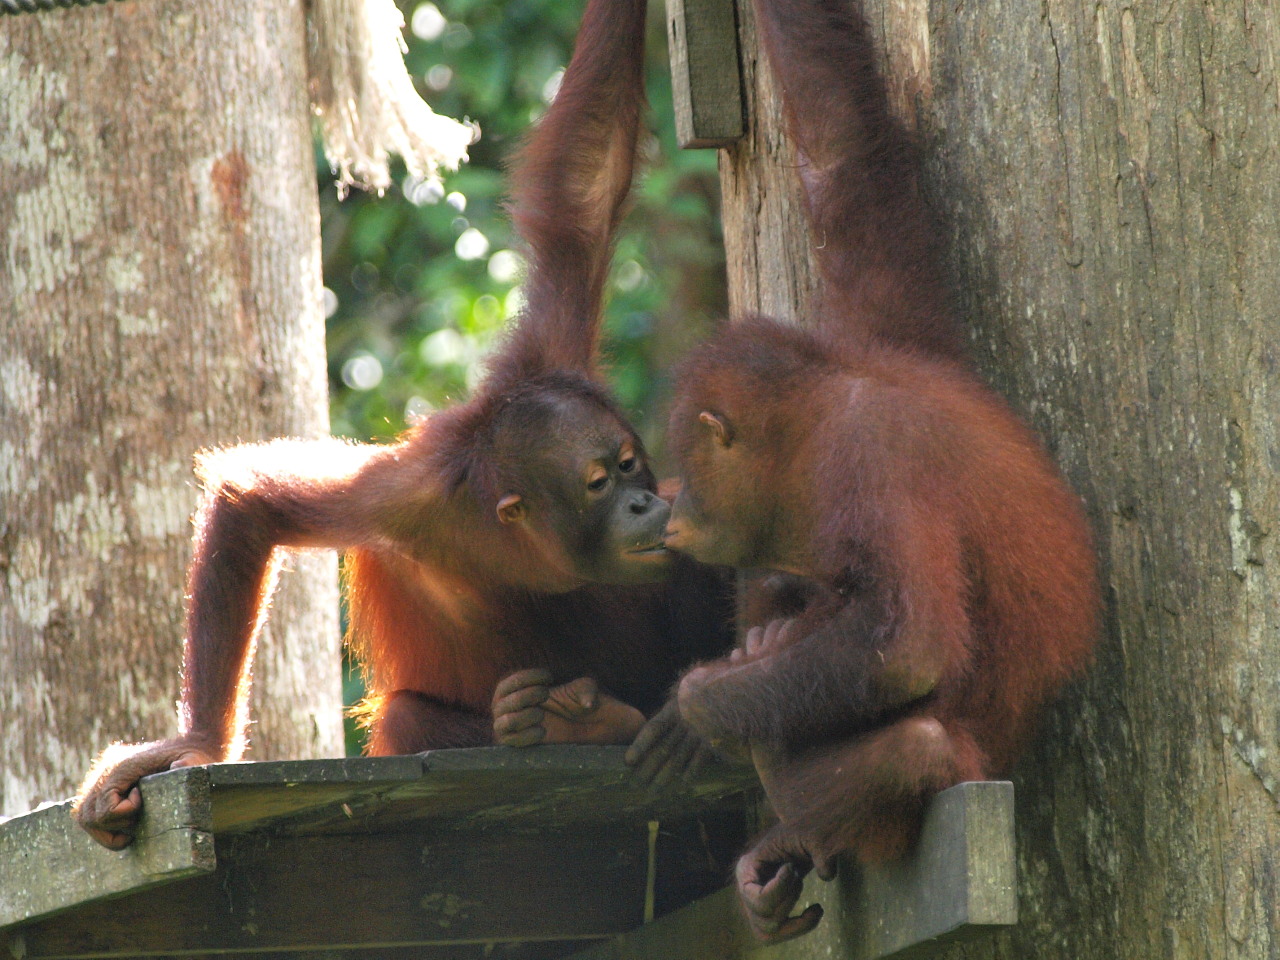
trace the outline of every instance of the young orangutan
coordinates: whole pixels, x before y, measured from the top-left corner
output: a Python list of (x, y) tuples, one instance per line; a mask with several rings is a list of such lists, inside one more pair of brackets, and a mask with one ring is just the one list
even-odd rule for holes
[(808, 869), (830, 878), (836, 855), (849, 850), (865, 862), (896, 857), (914, 840), (925, 800), (945, 787), (1006, 772), (1027, 740), (1040, 708), (1085, 661), (1094, 635), (1098, 600), (1094, 558), (1082, 508), (1032, 434), (978, 376), (965, 356), (934, 239), (938, 235), (921, 199), (918, 159), (903, 128), (891, 115), (863, 17), (848, 0), (754, 0), (768, 58), (782, 89), (821, 269), (822, 294), (813, 325), (801, 328), (759, 318), (732, 325), (695, 352), (679, 374), (669, 433), (684, 483), (668, 526), (667, 545), (707, 562), (778, 571), (807, 580), (775, 576), (791, 609), (752, 598), (762, 617), (731, 657), (696, 666), (679, 683), (681, 715), (710, 741), (751, 753), (779, 821), (739, 860), (736, 883), (750, 923), (759, 938), (779, 941), (808, 931), (822, 915), (817, 904), (791, 917)]
[[(722, 574), (671, 555), (661, 542), (670, 507), (659, 495), (640, 440), (607, 393), (597, 361), (598, 323), (613, 237), (630, 184), (641, 108), (645, 0), (590, 0), (578, 46), (554, 103), (512, 166), (513, 217), (529, 253), (525, 311), (472, 399), (415, 425), (394, 445), (289, 440), (206, 453), (198, 464), (205, 492), (195, 522), (179, 733), (174, 739), (109, 748), (89, 772), (76, 805), (75, 817), (97, 840), (114, 849), (131, 843), (141, 809), (138, 779), (159, 770), (237, 758), (243, 749), (250, 660), (282, 547), (345, 549), (352, 645), (365, 667), (370, 697), (365, 707), (370, 754), (406, 753), (444, 747), (545, 742), (629, 743), (662, 702), (682, 666), (730, 648), (733, 595)], [(646, 779), (670, 779), (695, 759), (700, 743), (670, 707), (656, 716), (629, 757)]]

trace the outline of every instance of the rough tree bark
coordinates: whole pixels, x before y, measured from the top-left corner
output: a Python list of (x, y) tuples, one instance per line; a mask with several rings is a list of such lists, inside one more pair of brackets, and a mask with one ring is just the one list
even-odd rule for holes
[[(930, 188), (949, 226), (951, 259), (976, 355), (984, 370), (1043, 435), (1091, 509), (1106, 587), (1106, 622), (1095, 666), (1052, 712), (1038, 747), (1017, 770), (1021, 923), (995, 940), (941, 954), (959, 958), (1259, 958), (1280, 956), (1280, 791), (1280, 538), (1272, 534), (1280, 508), (1280, 149), (1280, 13), (1274, 5), (1252, 3), (1014, 2), (944, 3), (925, 0), (868, 0), (869, 15), (883, 35), (893, 95), (928, 147)], [(748, 4), (739, 4), (753, 130), (742, 146), (724, 154), (725, 218), (734, 306), (802, 317), (810, 276), (777, 126), (776, 100), (762, 83)]]
[[(3, 18), (0, 27), (0, 381), (0, 717), (0, 812), (12, 814), (71, 792), (94, 753), (114, 739), (150, 739), (174, 732), (182, 631), (182, 600), (195, 494), (191, 454), (205, 446), (284, 435), (327, 433), (317, 205), (306, 93), (303, 0), (166, 0)], [(301, 557), (283, 583), (257, 658), (253, 738), (259, 758), (342, 754), (335, 560)]]

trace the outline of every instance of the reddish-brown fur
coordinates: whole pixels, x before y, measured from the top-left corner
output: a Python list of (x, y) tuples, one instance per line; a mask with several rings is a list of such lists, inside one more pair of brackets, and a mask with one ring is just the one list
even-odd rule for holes
[(1038, 710), (1088, 658), (1098, 602), (1094, 559), (1082, 508), (1030, 431), (980, 379), (963, 352), (934, 238), (939, 235), (921, 199), (918, 158), (904, 129), (891, 117), (865, 24), (849, 0), (756, 0), (758, 20), (797, 146), (823, 286), (814, 324), (800, 329), (757, 317), (732, 326), (695, 353), (678, 377), (670, 437), (685, 482), (668, 528), (668, 545), (706, 561), (785, 572), (764, 580), (745, 604), (758, 623), (732, 657), (691, 669), (679, 687), (679, 711), (702, 735), (753, 757), (780, 821), (739, 863), (738, 884), (750, 923), (762, 939), (779, 940), (810, 930), (822, 913), (816, 906), (792, 918), (802, 874), (815, 865), (824, 877), (842, 850), (871, 861), (898, 856), (912, 843), (926, 798), (943, 787), (1007, 772), (1032, 732)]
[[(139, 777), (167, 768), (238, 757), (243, 746), (249, 665), (281, 548), (345, 549), (352, 644), (367, 673), (371, 754), (404, 753), (439, 747), (539, 741), (626, 742), (646, 716), (657, 712), (683, 665), (728, 648), (733, 605), (722, 574), (667, 554), (660, 543), (669, 507), (659, 496), (639, 439), (613, 404), (597, 365), (598, 321), (613, 236), (630, 184), (641, 107), (644, 0), (590, 0), (577, 49), (554, 104), (512, 167), (512, 215), (530, 250), (525, 311), (472, 400), (427, 418), (392, 445), (286, 440), (213, 452), (201, 458), (204, 497), (196, 519), (179, 736), (166, 741), (112, 747), (88, 773), (75, 813), (96, 838), (114, 848), (130, 843), (140, 810)], [(696, 756), (697, 742), (669, 707), (632, 754), (652, 776), (655, 758), (676, 771)]]

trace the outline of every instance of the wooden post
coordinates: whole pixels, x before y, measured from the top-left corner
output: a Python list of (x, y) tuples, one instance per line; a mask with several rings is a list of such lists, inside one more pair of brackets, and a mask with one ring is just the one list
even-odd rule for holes
[(683, 148), (727, 147), (743, 135), (743, 119), (734, 0), (667, 0), (667, 22), (677, 138)]
[(752, 2), (738, 4), (744, 101), (747, 127), (742, 138), (720, 153), (723, 227), (731, 318), (757, 313), (784, 320), (804, 322), (815, 287), (817, 273), (797, 169), (796, 151), (785, 133), (780, 96), (765, 58), (761, 56)]

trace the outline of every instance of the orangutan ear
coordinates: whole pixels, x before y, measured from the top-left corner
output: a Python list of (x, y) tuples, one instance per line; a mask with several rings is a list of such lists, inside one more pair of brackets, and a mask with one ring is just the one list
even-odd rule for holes
[(507, 524), (523, 520), (527, 516), (528, 510), (520, 495), (510, 494), (501, 498), (497, 505), (497, 515), (502, 523)]
[(732, 430), (726, 418), (704, 410), (699, 416), (699, 421), (711, 430), (718, 444), (723, 447), (730, 447), (732, 440)]

